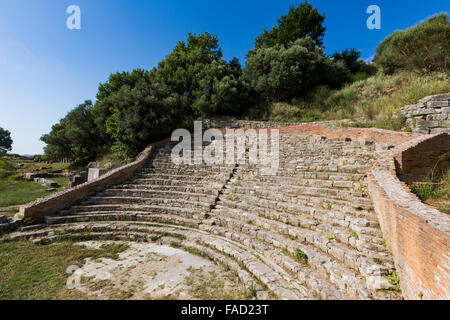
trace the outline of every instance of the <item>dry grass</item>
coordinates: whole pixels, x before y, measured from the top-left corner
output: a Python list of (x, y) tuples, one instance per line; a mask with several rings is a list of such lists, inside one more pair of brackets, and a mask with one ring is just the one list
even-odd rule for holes
[(431, 177), (427, 182), (418, 184), (414, 184), (410, 186), (411, 191), (415, 193), (423, 202), (430, 205), (434, 207), (443, 213), (450, 214), (450, 169), (442, 177), (438, 182), (434, 182)]
[(441, 93), (450, 92), (450, 81), (447, 73), (434, 73), (424, 76), (420, 76), (414, 73), (402, 72), (392, 75), (385, 75), (379, 74), (364, 80), (358, 81), (346, 86), (340, 90), (331, 90), (325, 87), (318, 87), (307, 99), (283, 103), (275, 103), (270, 105), (263, 116), (266, 120), (293, 122), (352, 119), (361, 121), (356, 126), (384, 128), (398, 130), (400, 129), (399, 122), (395, 116), (396, 112), (403, 106), (415, 103), (422, 98), (427, 96)]

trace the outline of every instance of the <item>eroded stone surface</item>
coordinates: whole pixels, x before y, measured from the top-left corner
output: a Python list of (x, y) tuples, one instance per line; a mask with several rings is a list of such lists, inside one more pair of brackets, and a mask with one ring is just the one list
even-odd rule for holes
[[(119, 259), (115, 260), (107, 258), (94, 259), (87, 259), (86, 263), (76, 272), (82, 276), (81, 286), (78, 290), (92, 297), (103, 299), (113, 298), (118, 294), (122, 294), (122, 298), (133, 299), (159, 299), (163, 298), (186, 299), (193, 299), (197, 298), (191, 283), (199, 279), (195, 278), (205, 273), (213, 273), (223, 281), (229, 281), (223, 285), (228, 290), (234, 289), (242, 291), (236, 282), (230, 281), (223, 276), (224, 270), (209, 260), (176, 248), (149, 243), (105, 241), (87, 241), (76, 244), (89, 248), (99, 249), (106, 244), (114, 244), (125, 243), (129, 245), (128, 249), (119, 254)], [(239, 298), (239, 292), (236, 292), (235, 296)]]

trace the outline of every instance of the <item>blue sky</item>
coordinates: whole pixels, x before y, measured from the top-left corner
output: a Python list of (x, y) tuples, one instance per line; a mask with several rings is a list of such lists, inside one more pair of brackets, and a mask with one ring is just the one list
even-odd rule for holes
[[(284, 0), (263, 1), (249, 0), (193, 0), (187, 1), (147, 0), (0, 0), (0, 126), (11, 131), (14, 142), (13, 152), (24, 154), (41, 153), (44, 145), (39, 139), (41, 135), (50, 131), (52, 125), (57, 122), (70, 110), (87, 99), (95, 100), (98, 84), (107, 80), (110, 73), (133, 69), (137, 67), (149, 69), (153, 67), (169, 53), (179, 40), (185, 39), (188, 32), (198, 33), (206, 31), (218, 34), (225, 58), (229, 60), (235, 56), (244, 62), (246, 52), (253, 47), (254, 39), (266, 27), (271, 28), (279, 17), (287, 12), (291, 4), (299, 5), (300, 1)], [(328, 55), (351, 46), (363, 51), (362, 58), (369, 58), (374, 55), (377, 44), (396, 29), (403, 29), (418, 23), (433, 14), (448, 11), (450, 6), (448, 0), (409, 1), (403, 0), (310, 0), (326, 17), (325, 24), (327, 28), (324, 44)], [(373, 3), (381, 8), (382, 30), (369, 30), (366, 26), (366, 8)], [(66, 29), (67, 7), (74, 4), (81, 8), (81, 30), (70, 30)]]

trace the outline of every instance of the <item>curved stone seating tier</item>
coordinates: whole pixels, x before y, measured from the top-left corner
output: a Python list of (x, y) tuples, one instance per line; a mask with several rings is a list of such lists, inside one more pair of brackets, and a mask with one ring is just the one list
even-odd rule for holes
[[(67, 208), (58, 211), (56, 215), (46, 216), (44, 224), (26, 227), (5, 237), (10, 240), (28, 240), (43, 244), (65, 239), (122, 239), (136, 241), (153, 241), (196, 251), (234, 271), (241, 281), (249, 287), (256, 283), (259, 298), (302, 299), (396, 299), (400, 297), (386, 278), (394, 271), (393, 259), (385, 245), (378, 220), (367, 192), (367, 172), (378, 146), (370, 141), (353, 141), (349, 139), (327, 139), (321, 136), (280, 134), (280, 165), (277, 174), (272, 176), (260, 175), (260, 165), (241, 164), (225, 165), (175, 165), (171, 160), (171, 148), (176, 144), (167, 143), (155, 152), (147, 163), (124, 182), (113, 185)], [(246, 149), (246, 159), (251, 150)]]

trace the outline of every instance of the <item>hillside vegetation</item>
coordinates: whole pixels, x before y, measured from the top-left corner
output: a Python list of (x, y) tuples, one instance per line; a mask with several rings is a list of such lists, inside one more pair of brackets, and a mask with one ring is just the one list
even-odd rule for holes
[(411, 72), (403, 71), (392, 75), (385, 75), (381, 73), (367, 79), (354, 82), (338, 90), (331, 90), (326, 87), (319, 87), (306, 99), (289, 103), (277, 102), (261, 108), (264, 110), (252, 110), (256, 115), (250, 115), (251, 119), (261, 118), (261, 111), (265, 112), (262, 117), (265, 120), (288, 122), (304, 122), (325, 120), (360, 119), (359, 126), (374, 127), (397, 130), (402, 127), (402, 119), (396, 118), (396, 112), (403, 106), (416, 103), (421, 98), (435, 94), (450, 92), (450, 81), (447, 73), (433, 73), (425, 75), (420, 75)]

